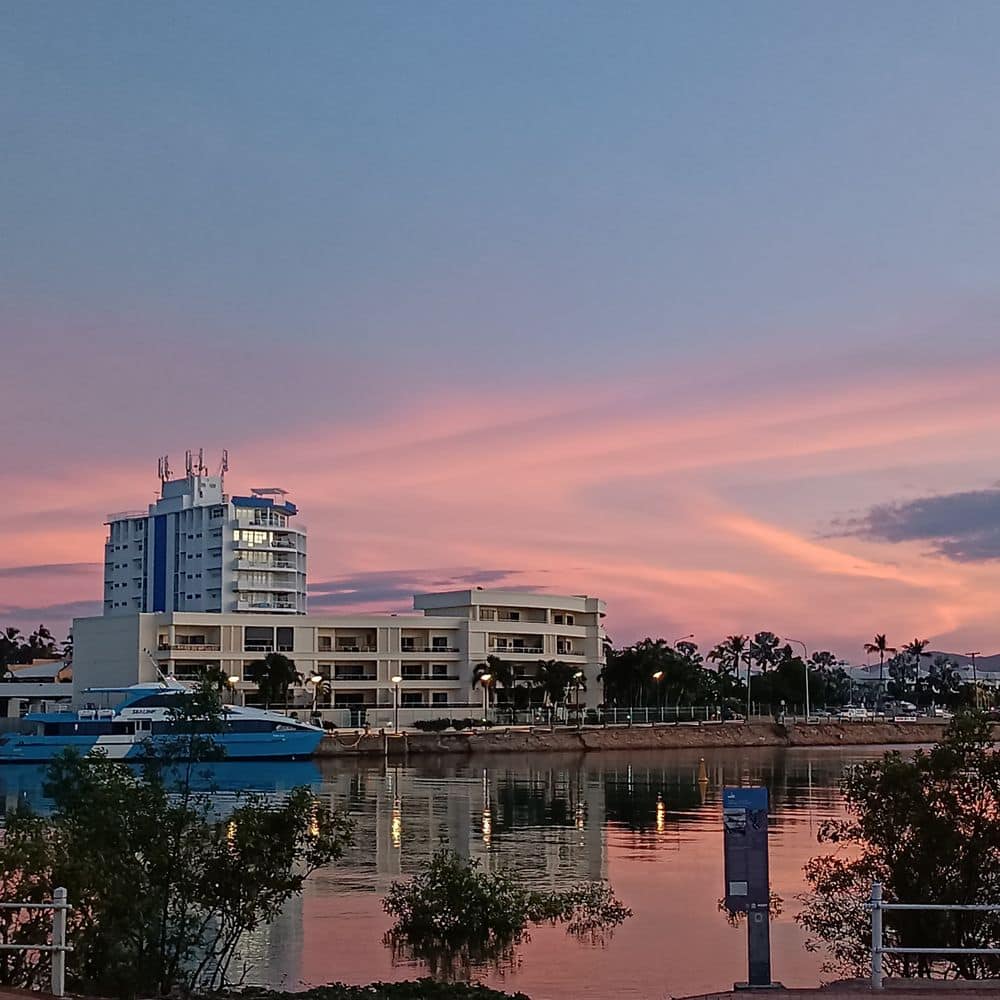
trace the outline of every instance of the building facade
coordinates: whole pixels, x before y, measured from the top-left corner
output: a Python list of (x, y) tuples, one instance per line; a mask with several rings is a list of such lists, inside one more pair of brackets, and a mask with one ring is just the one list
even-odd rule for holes
[(263, 612), (252, 614), (179, 610), (75, 619), (74, 624), (74, 690), (78, 702), (87, 687), (118, 686), (157, 679), (160, 674), (189, 680), (214, 667), (232, 679), (233, 697), (255, 701), (250, 665), (273, 651), (290, 657), (305, 681), (292, 695), (295, 706), (350, 710), (352, 721), (389, 722), (397, 693), (403, 721), (448, 714), (455, 709), (481, 705), (481, 691), (474, 686), (475, 670), (491, 654), (512, 665), (517, 680), (529, 685), (541, 660), (559, 660), (579, 668), (588, 687), (579, 693), (581, 706), (600, 702), (598, 677), (603, 665), (605, 603), (596, 598), (474, 589), (414, 596), (415, 614), (308, 615), (294, 618)]
[(223, 475), (209, 476), (199, 455), (195, 461), (188, 453), (185, 478), (172, 480), (165, 460), (161, 460), (161, 489), (159, 498), (145, 511), (126, 511), (109, 515), (105, 553), (104, 616), (129, 616), (138, 613), (223, 613), (264, 612), (280, 615), (306, 614), (306, 529), (294, 523), (298, 511), (282, 489), (252, 490), (250, 497), (228, 496), (224, 491)]

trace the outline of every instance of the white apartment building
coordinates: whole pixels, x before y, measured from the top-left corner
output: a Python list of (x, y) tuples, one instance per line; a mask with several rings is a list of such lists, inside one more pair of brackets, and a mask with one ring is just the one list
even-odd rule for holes
[(293, 523), (298, 511), (283, 489), (255, 489), (250, 496), (228, 496), (224, 491), (225, 458), (218, 476), (208, 475), (200, 453), (196, 458), (187, 453), (184, 479), (172, 480), (167, 459), (160, 459), (160, 497), (145, 511), (126, 511), (108, 515), (109, 532), (105, 545), (104, 616), (132, 616), (138, 613), (232, 613), (264, 611), (278, 615), (304, 615), (307, 609), (305, 528)]
[(219, 668), (233, 680), (234, 697), (253, 701), (257, 690), (249, 678), (249, 665), (274, 650), (290, 657), (306, 682), (293, 693), (295, 706), (348, 709), (355, 724), (366, 716), (374, 726), (389, 722), (398, 684), (401, 723), (481, 705), (481, 692), (473, 687), (474, 671), (491, 653), (512, 664), (515, 674), (526, 683), (534, 676), (539, 660), (560, 660), (580, 668), (588, 686), (579, 699), (584, 706), (600, 702), (598, 675), (603, 667), (605, 603), (597, 598), (476, 589), (415, 595), (413, 614), (308, 615), (291, 618), (280, 614), (171, 610), (74, 619), (74, 694), (79, 703), (87, 687), (118, 686), (157, 679), (158, 673), (192, 679), (206, 668)]

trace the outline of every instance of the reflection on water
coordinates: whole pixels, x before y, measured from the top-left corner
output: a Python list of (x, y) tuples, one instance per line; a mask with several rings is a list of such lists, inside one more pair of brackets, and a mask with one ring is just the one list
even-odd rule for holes
[[(749, 750), (652, 751), (629, 753), (416, 758), (405, 765), (369, 760), (289, 764), (213, 764), (209, 777), (219, 788), (220, 808), (242, 787), (277, 795), (305, 783), (353, 816), (356, 824), (354, 844), (338, 866), (317, 873), (280, 919), (249, 942), (250, 982), (290, 986), (409, 978), (426, 972), (422, 967), (395, 960), (382, 941), (390, 921), (381, 909), (381, 895), (393, 879), (416, 872), (437, 848), (446, 846), (491, 868), (502, 864), (516, 869), (531, 888), (563, 888), (579, 880), (606, 878), (635, 915), (601, 947), (575, 941), (560, 928), (535, 928), (507, 974), (483, 970), (482, 979), (501, 988), (519, 989), (535, 998), (667, 997), (724, 988), (745, 977), (745, 932), (730, 927), (716, 906), (723, 890), (720, 794), (723, 784), (764, 784), (770, 789), (772, 887), (786, 902), (772, 929), (773, 972), (787, 986), (816, 984), (821, 959), (803, 953), (801, 935), (794, 921), (803, 863), (816, 852), (818, 824), (841, 809), (836, 782), (848, 763), (878, 755), (878, 749), (761, 749)], [(20, 798), (39, 802), (40, 770), (34, 767), (0, 767), (0, 799), (8, 809)]]

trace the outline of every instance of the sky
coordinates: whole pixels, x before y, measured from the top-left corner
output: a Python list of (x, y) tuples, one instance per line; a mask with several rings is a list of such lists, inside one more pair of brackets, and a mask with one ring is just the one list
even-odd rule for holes
[(290, 490), (308, 527), (313, 611), (406, 608), (412, 590), (487, 585), (598, 595), (608, 601), (607, 629), (616, 643), (694, 633), (705, 648), (731, 633), (769, 629), (855, 660), (876, 631), (897, 645), (917, 636), (954, 652), (1000, 650), (1000, 371), (999, 6), (991, 2), (559, 2), (188, 2), (154, 3), (7, 2), (0, 26), (0, 372), (7, 514), (0, 522), (0, 622), (65, 630), (71, 617), (100, 609), (105, 514), (153, 500), (157, 456), (204, 447), (211, 463), (228, 447), (231, 492), (278, 485)]

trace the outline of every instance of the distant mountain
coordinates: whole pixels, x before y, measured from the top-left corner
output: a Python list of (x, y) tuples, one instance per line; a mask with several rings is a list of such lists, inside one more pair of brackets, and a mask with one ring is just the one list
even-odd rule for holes
[[(986, 656), (977, 656), (975, 663), (977, 672), (990, 673), (1000, 673), (1000, 652)], [(930, 664), (936, 656), (943, 656), (962, 667), (972, 667), (972, 658), (966, 655), (939, 651), (930, 651), (927, 659), (922, 662)]]

